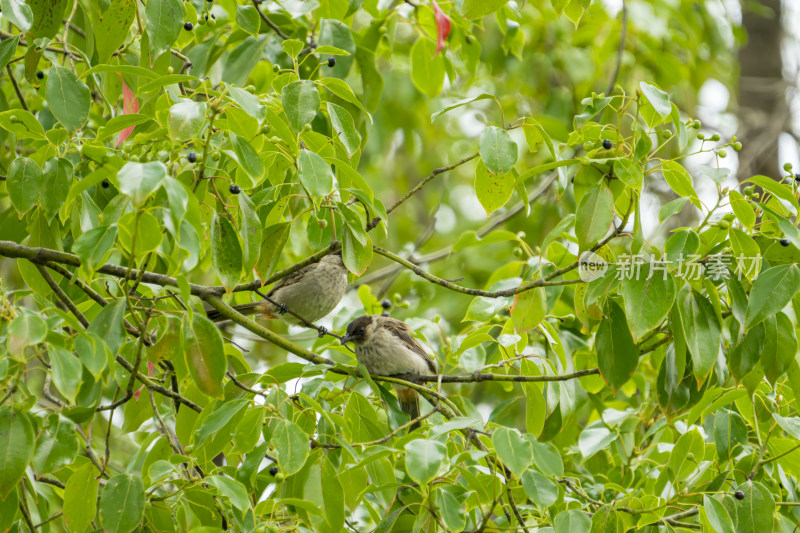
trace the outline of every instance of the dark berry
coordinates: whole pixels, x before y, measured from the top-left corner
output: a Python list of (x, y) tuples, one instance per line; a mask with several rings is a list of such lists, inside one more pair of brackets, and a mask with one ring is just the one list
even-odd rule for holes
[(275, 476), (278, 472), (278, 468), (275, 466), (274, 466), (269, 469), (269, 471), (270, 475)]
[(790, 245), (790, 241), (786, 238), (782, 238), (781, 240), (780, 238), (780, 243), (782, 246), (787, 247)]
[(329, 57), (327, 61), (328, 68), (329, 67), (334, 67), (336, 63), (336, 61), (335, 57)]
[(795, 174), (794, 179), (795, 181), (800, 183), (800, 174)]
[(212, 13), (211, 16), (212, 20), (213, 19), (217, 18), (214, 16), (216, 15)]
[(208, 14), (206, 14), (205, 13), (204, 18), (207, 22), (209, 17)]
[(237, 195), (241, 192), (241, 190), (239, 186), (235, 184), (231, 184), (229, 188), (229, 192), (232, 194)]
[(604, 149), (608, 150), (612, 148), (612, 144), (610, 140), (606, 139), (604, 141), (603, 139), (602, 145)]
[(106, 179), (105, 179), (101, 182), (101, 186), (104, 188), (108, 188), (110, 186), (110, 182)]
[(193, 28), (193, 24), (190, 22), (185, 22), (183, 26), (186, 31), (191, 31)]
[(736, 491), (734, 495), (737, 500), (743, 500), (745, 497), (745, 495), (743, 491), (739, 490), (740, 491)]
[(43, 71), (37, 71), (36, 73), (36, 77), (41, 80), (42, 79), (44, 78), (44, 74)]
[(385, 299), (381, 302), (381, 307), (382, 305), (383, 309), (390, 309), (392, 306), (391, 300)]
[(191, 163), (195, 163), (197, 160), (197, 156), (195, 152), (189, 152), (187, 155), (187, 160)]

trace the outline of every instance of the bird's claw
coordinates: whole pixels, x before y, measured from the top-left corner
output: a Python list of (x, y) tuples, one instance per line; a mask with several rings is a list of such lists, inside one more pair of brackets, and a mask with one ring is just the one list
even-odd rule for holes
[(285, 314), (288, 312), (288, 308), (286, 304), (284, 303), (283, 303), (278, 306), (278, 313), (281, 315)]

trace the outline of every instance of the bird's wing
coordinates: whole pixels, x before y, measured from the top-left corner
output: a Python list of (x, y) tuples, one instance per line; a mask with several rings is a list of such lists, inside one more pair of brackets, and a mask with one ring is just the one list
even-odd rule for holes
[(417, 340), (412, 337), (410, 327), (403, 322), (389, 317), (381, 317), (384, 327), (392, 334), (397, 337), (411, 350), (423, 358), (432, 374), (437, 374), (437, 369), (433, 360), (426, 352)]
[(273, 286), (267, 294), (267, 296), (272, 296), (280, 289), (288, 285), (295, 283), (309, 272), (317, 268), (319, 263), (312, 263), (282, 278), (277, 282)]

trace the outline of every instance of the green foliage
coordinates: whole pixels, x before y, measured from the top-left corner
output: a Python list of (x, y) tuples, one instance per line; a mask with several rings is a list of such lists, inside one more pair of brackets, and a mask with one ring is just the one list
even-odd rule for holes
[[(703, 82), (713, 78), (733, 87), (734, 39), (741, 32), (718, 19), (718, 2), (629, 1), (625, 17), (589, 0), (392, 2), (328, 0), (292, 2), (0, 0), (5, 27), (0, 33), (0, 381), (0, 531), (42, 531), (397, 531), (793, 531), (800, 451), (798, 335), (800, 241), (798, 187), (792, 176), (739, 176), (742, 186), (732, 187), (718, 161), (739, 142), (701, 133), (693, 114)], [(334, 335), (250, 319), (228, 306), (260, 300), (255, 293), (340, 248), (352, 288), (324, 326), (339, 335), (357, 315), (387, 313), (408, 323), (438, 362), (441, 378), (368, 376)], [(416, 388), (422, 397), (420, 430), (401, 411), (392, 386)], [(603, 266), (587, 278), (583, 257)], [(210, 321), (210, 307), (236, 327)]]

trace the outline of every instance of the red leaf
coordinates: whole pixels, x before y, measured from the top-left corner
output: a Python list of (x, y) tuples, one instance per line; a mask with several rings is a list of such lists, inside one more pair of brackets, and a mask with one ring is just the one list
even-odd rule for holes
[[(134, 114), (139, 112), (139, 104), (135, 95), (125, 83), (120, 73), (119, 75), (122, 81), (123, 91), (123, 114)], [(121, 131), (115, 146), (118, 146), (127, 139), (134, 130), (135, 126), (131, 126)]]
[(436, 55), (445, 47), (445, 42), (451, 31), (451, 20), (440, 8), (436, 0), (432, 0), (433, 4), (437, 29), (437, 42)]

